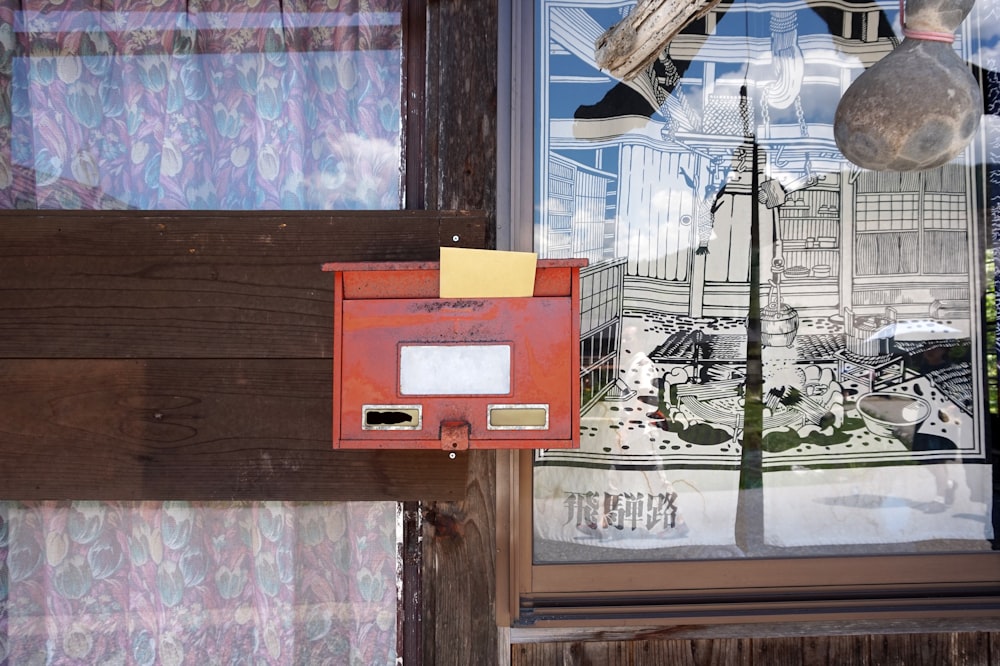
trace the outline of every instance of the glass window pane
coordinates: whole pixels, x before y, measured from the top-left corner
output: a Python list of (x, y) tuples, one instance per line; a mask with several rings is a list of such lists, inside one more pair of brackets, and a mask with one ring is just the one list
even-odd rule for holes
[[(722, 3), (686, 29), (634, 80), (620, 81), (596, 67), (593, 43), (630, 8), (606, 0), (538, 0), (536, 6), (536, 201), (535, 236), (543, 256), (557, 248), (566, 221), (555, 222), (549, 205), (555, 165), (563, 172), (597, 173), (617, 199), (602, 247), (573, 248), (592, 260), (586, 274), (607, 276), (622, 294), (615, 308), (620, 341), (611, 360), (616, 387), (584, 405), (580, 451), (538, 451), (534, 466), (534, 562), (585, 562), (990, 550), (994, 545), (994, 468), (987, 453), (988, 391), (983, 293), (993, 290), (984, 265), (983, 202), (991, 199), (980, 139), (996, 143), (994, 123), (953, 163), (921, 172), (877, 172), (858, 168), (843, 158), (833, 138), (834, 109), (853, 80), (898, 44), (896, 10), (864, 5)], [(962, 59), (977, 65), (996, 36), (981, 10), (963, 24), (953, 47)], [(564, 194), (581, 211), (587, 195), (572, 190)]]

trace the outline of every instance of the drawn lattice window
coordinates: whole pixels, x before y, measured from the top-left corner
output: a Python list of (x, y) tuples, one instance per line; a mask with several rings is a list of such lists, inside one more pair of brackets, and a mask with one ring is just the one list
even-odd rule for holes
[(871, 232), (913, 230), (918, 228), (919, 196), (915, 194), (887, 194), (859, 195), (857, 206), (857, 232)]

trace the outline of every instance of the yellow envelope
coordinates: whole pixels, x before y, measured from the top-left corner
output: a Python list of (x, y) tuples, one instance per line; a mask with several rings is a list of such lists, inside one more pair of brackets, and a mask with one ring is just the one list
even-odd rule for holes
[(442, 247), (440, 251), (440, 298), (533, 297), (537, 254), (528, 252), (514, 252)]

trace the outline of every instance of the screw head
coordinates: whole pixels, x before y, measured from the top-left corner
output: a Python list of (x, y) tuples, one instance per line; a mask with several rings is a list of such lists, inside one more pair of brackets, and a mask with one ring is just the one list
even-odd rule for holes
[(453, 235), (452, 240), (453, 242), (457, 242), (460, 240), (460, 236), (456, 234), (457, 235)]

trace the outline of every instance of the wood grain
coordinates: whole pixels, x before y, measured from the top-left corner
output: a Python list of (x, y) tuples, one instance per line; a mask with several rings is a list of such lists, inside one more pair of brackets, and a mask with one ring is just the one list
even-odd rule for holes
[(14, 499), (145, 499), (456, 500), (465, 491), (467, 455), (452, 461), (439, 452), (332, 451), (332, 277), (319, 269), (324, 261), (436, 261), (440, 245), (484, 247), (487, 215), (480, 212), (396, 212), (300, 213), (2, 211), (0, 217), (0, 464), (4, 470), (1, 496)]
[(15, 358), (329, 358), (332, 353), (332, 277), (319, 269), (324, 261), (436, 260), (439, 246), (481, 247), (486, 238), (484, 213), (432, 213), (412, 211), (266, 215), (214, 213), (27, 213), (4, 211), (0, 216), (0, 357)]
[(0, 210), (0, 232), (5, 242), (0, 247), (1, 257), (39, 256), (44, 257), (71, 256), (114, 257), (134, 255), (170, 257), (195, 256), (249, 258), (279, 263), (300, 258), (310, 263), (328, 261), (389, 261), (434, 260), (443, 237), (466, 232), (472, 245), (482, 241), (485, 213), (473, 210), (427, 211), (325, 211), (248, 212), (200, 211), (22, 211)]
[[(439, 209), (473, 209), (487, 211), (490, 234), (485, 245), (493, 248), (497, 190), (497, 122), (498, 0), (471, 3), (456, 0), (428, 3), (425, 165), (425, 199), (427, 207)], [(469, 474), (464, 501), (427, 504), (424, 538), (424, 639), (423, 662), (426, 666), (462, 666), (491, 664), (497, 662), (499, 634), (495, 620), (495, 453), (487, 451), (470, 452)]]
[(984, 658), (989, 660), (990, 634), (976, 632), (957, 632), (949, 635), (949, 652), (945, 662), (952, 666), (975, 666), (984, 662)]
[(750, 641), (746, 639), (732, 638), (724, 638), (712, 640), (702, 639), (690, 641), (692, 658), (692, 662), (697, 666), (723, 666), (731, 664), (735, 666), (752, 664)]
[(613, 657), (612, 644), (607, 642), (595, 642), (591, 643), (580, 643), (564, 646), (563, 653), (563, 666), (596, 666), (600, 664), (621, 663), (620, 661), (614, 661)]
[(816, 636), (803, 638), (803, 661), (807, 664), (819, 664), (836, 663), (845, 666), (864, 666), (869, 663), (869, 637), (864, 635), (854, 636)]
[(465, 493), (467, 455), (451, 460), (438, 451), (333, 451), (331, 439), (331, 362), (327, 360), (229, 360), (123, 359), (69, 360), (0, 360), (0, 467), (4, 468), (3, 497), (26, 499), (292, 499), (297, 500), (458, 499)]
[(496, 662), (497, 628), (494, 620), (495, 514), (495, 451), (468, 451), (469, 462), (464, 499), (456, 502), (436, 502), (428, 504), (425, 511), (423, 590), (424, 664), (444, 665), (489, 664)]
[(958, 664), (982, 666), (1000, 666), (994, 646), (1000, 641), (1000, 634), (984, 632), (923, 633), (734, 639), (727, 638), (679, 640), (671, 639), (514, 644), (511, 651), (511, 666), (534, 666), (600, 664), (608, 666), (659, 664), (674, 666), (779, 666), (783, 664), (803, 664), (807, 666), (845, 666), (851, 664), (897, 664), (909, 666), (935, 666)]
[(750, 663), (757, 664), (770, 664), (774, 666), (800, 666), (804, 665), (802, 646), (802, 640), (797, 638), (768, 638), (764, 639), (751, 639), (752, 658)]

